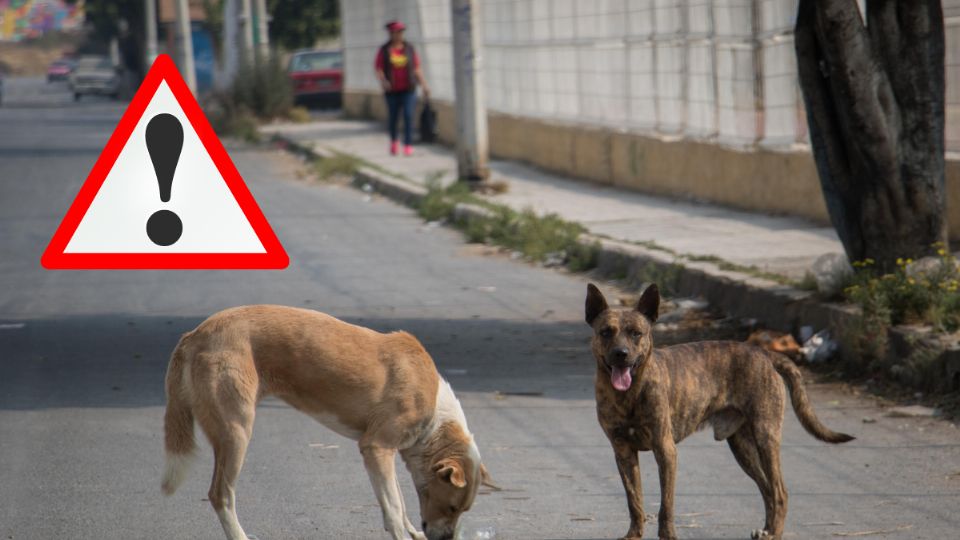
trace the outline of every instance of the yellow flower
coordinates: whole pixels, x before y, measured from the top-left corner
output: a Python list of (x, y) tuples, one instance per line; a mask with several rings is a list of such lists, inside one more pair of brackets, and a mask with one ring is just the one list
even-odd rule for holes
[(937, 254), (942, 257), (946, 255), (946, 250), (942, 248), (941, 248), (937, 250)]
[(872, 265), (875, 263), (874, 259), (870, 258), (866, 258), (864, 261), (864, 264), (867, 265)]
[(896, 264), (899, 266), (903, 266), (904, 264), (904, 262), (902, 258), (897, 258), (896, 260)]

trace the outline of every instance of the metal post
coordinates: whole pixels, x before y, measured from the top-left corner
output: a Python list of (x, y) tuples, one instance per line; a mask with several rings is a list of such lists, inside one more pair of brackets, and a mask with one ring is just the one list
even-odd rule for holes
[(253, 49), (253, 26), (251, 4), (251, 0), (237, 0), (239, 3), (240, 11), (239, 15), (240, 33), (239, 45), (241, 62), (250, 62)]
[(459, 178), (463, 180), (482, 181), (488, 177), (488, 142), (486, 109), (483, 91), (481, 48), (477, 31), (477, 18), (473, 0), (451, 0), (453, 44), (453, 63), (455, 87), (456, 133), (456, 147)]
[(257, 51), (260, 57), (265, 59), (269, 57), (270, 52), (269, 31), (269, 14), (267, 8), (266, 0), (254, 0), (254, 5), (256, 13), (257, 31), (258, 42), (257, 43)]
[(196, 92), (196, 76), (194, 64), (194, 57), (192, 43), (192, 37), (190, 16), (188, 4), (188, 0), (176, 0), (176, 32), (179, 67), (182, 75), (191, 92)]
[(220, 88), (226, 88), (231, 86), (238, 70), (240, 59), (238, 52), (239, 13), (237, 0), (224, 0), (223, 5), (223, 30), (222, 43), (223, 65), (223, 75), (222, 80), (218, 83)]
[(156, 0), (145, 0), (144, 8), (145, 12), (146, 45), (145, 58), (145, 65), (148, 69), (152, 64), (158, 54), (157, 35), (157, 23)]

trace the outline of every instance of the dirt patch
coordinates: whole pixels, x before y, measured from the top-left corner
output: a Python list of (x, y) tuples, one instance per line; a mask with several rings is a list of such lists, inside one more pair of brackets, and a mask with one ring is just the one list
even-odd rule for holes
[(73, 54), (77, 49), (80, 37), (65, 36), (57, 39), (52, 38), (38, 42), (12, 43), (0, 43), (0, 70), (7, 76), (38, 76), (45, 75), (47, 67), (51, 62), (62, 57), (66, 54)]

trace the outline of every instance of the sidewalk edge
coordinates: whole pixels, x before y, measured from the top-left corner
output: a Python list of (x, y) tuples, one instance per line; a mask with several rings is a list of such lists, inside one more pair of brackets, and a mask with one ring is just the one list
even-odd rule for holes
[[(601, 275), (617, 275), (625, 278), (628, 282), (640, 285), (644, 276), (654, 272), (664, 273), (677, 272), (677, 292), (684, 296), (700, 296), (729, 315), (754, 318), (767, 327), (786, 332), (796, 332), (800, 326), (808, 325), (817, 330), (828, 327), (836, 328), (851, 323), (858, 315), (856, 308), (844, 305), (817, 301), (812, 293), (739, 272), (724, 270), (709, 262), (680, 260), (672, 255), (638, 245), (588, 234), (584, 234), (579, 241), (584, 244), (600, 244), (598, 270)], [(357, 169), (353, 183), (357, 187), (374, 191), (406, 206), (415, 207), (427, 194), (426, 188), (393, 178), (368, 166), (360, 165)], [(333, 154), (324, 149), (301, 143), (276, 132), (271, 139), (292, 153), (314, 159), (330, 158)], [(481, 206), (459, 203), (455, 211), (464, 219), (486, 216), (490, 212)]]

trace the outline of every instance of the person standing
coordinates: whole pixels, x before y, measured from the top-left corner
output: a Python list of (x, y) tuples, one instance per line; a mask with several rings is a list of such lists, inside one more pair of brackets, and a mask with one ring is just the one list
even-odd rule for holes
[(398, 154), (398, 121), (402, 112), (404, 124), (403, 141), (405, 155), (409, 156), (413, 153), (411, 144), (412, 140), (413, 117), (416, 100), (416, 85), (421, 87), (425, 98), (429, 98), (430, 92), (421, 70), (419, 57), (411, 44), (404, 40), (405, 25), (399, 21), (391, 21), (386, 26), (390, 39), (380, 48), (375, 61), (375, 69), (377, 77), (384, 91), (388, 112), (388, 122), (390, 137), (390, 153), (394, 155)]

